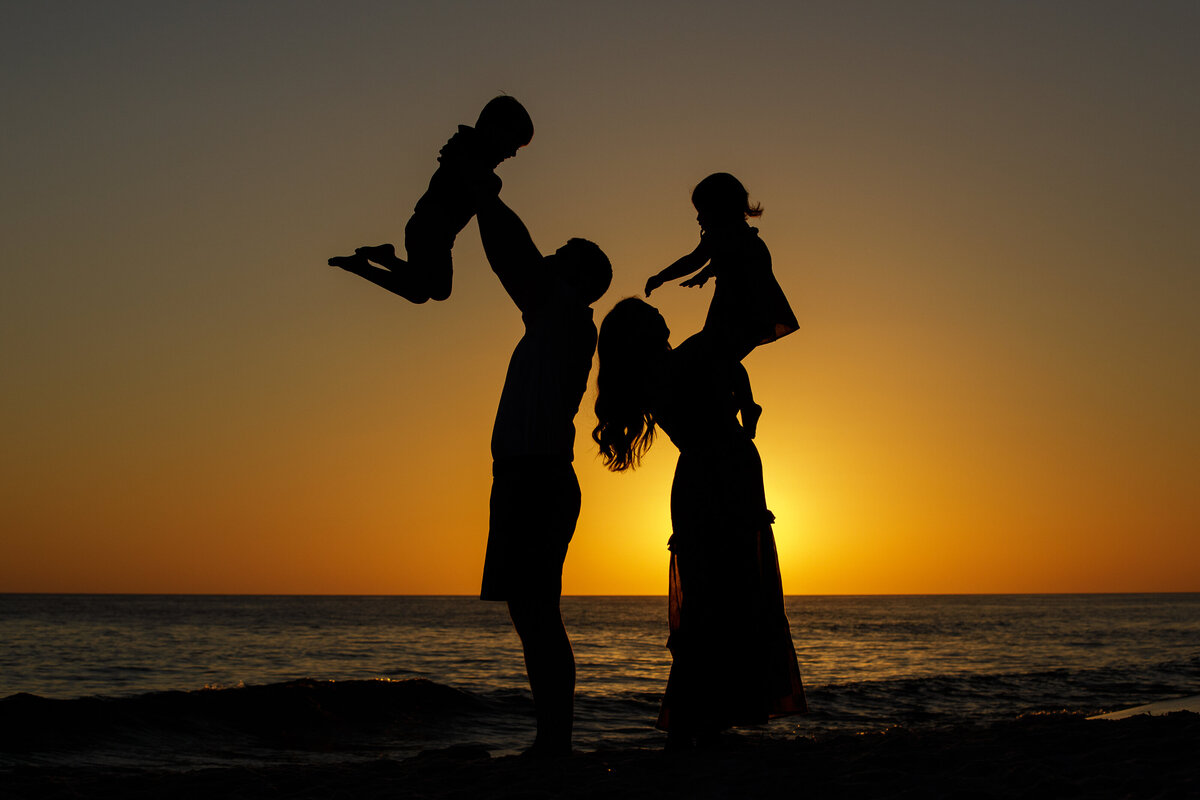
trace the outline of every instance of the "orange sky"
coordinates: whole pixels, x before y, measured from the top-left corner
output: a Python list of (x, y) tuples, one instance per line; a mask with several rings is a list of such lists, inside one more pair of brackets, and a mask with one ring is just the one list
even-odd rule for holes
[[(1200, 110), (1195, 4), (798, 4), (772, 0), (743, 8), (722, 4), (606, 4), (591, 11), (552, 3), (209, 4), (181, 9), (146, 3), (30, 5), (13, 11), (3, 33), (6, 115), (0, 193), (5, 289), (0, 294), (3, 444), (0, 450), (0, 591), (475, 594), (487, 530), (490, 425), (520, 318), (485, 265), (473, 224), (458, 239), (454, 296), (418, 308), (323, 264), (327, 257), (366, 242), (396, 241), (448, 135), (501, 90), (525, 102), (538, 128), (533, 143), (501, 168), (505, 197), (547, 252), (574, 235), (596, 240), (614, 261), (615, 281), (596, 318), (697, 241), (689, 189), (711, 171), (734, 172), (767, 209), (759, 224), (802, 329), (746, 359), (764, 415), (759, 434), (787, 593), (1200, 591), (1200, 313)], [(567, 594), (664, 593), (673, 448), (664, 438), (636, 474), (607, 474), (590, 448), (591, 390), (577, 419), (576, 461), (585, 503), (564, 576)], [(654, 295), (679, 341), (700, 327), (711, 291), (665, 287)]]

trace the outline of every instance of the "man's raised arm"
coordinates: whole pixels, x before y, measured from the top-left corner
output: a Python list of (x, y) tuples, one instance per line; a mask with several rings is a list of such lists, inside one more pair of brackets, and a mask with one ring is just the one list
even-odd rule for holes
[(496, 195), (478, 199), (477, 220), (481, 241), (488, 261), (514, 303), (524, 312), (546, 291), (545, 269), (542, 256), (522, 220)]

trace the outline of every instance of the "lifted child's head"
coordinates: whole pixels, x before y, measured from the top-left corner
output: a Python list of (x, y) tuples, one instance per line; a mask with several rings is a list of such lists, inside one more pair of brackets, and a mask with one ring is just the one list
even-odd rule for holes
[(714, 173), (701, 181), (694, 189), (692, 195), (692, 202), (698, 213), (697, 220), (703, 228), (708, 229), (714, 226), (744, 221), (750, 217), (759, 217), (763, 212), (760, 204), (750, 205), (747, 191), (738, 179), (727, 173)]
[(475, 125), (476, 131), (482, 136), (499, 160), (510, 157), (521, 147), (527, 145), (532, 139), (534, 130), (532, 120), (524, 107), (515, 99), (505, 94), (492, 99), (482, 110)]

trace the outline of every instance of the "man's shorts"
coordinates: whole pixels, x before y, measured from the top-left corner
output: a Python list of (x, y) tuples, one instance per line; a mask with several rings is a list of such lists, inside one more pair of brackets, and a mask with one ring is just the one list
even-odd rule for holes
[(561, 460), (516, 459), (493, 463), (493, 480), (490, 503), (490, 526), (480, 599), (501, 601), (530, 598), (558, 598), (561, 594), (562, 568), (578, 517), (581, 499), (579, 486), (572, 464)]

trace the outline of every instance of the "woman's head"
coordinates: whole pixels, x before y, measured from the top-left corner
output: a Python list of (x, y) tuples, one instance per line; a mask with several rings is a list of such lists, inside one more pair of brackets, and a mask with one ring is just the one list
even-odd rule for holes
[(599, 364), (595, 410), (598, 422), (592, 434), (607, 467), (615, 472), (635, 467), (654, 441), (655, 423), (649, 408), (651, 382), (659, 366), (658, 361), (662, 354), (670, 350), (669, 330), (661, 314), (652, 306), (637, 298), (631, 297), (618, 302), (601, 323), (598, 341)]
[(748, 197), (748, 192), (737, 178), (727, 173), (714, 173), (705, 178), (694, 188), (691, 199), (698, 213), (696, 217), (703, 228), (708, 229), (716, 225), (744, 221), (749, 217), (756, 217), (762, 214), (761, 204), (750, 205)]
[(635, 352), (659, 352), (670, 349), (668, 344), (670, 331), (663, 316), (655, 307), (636, 297), (628, 297), (618, 302), (605, 317), (601, 324), (598, 348), (602, 354), (606, 346), (615, 351), (629, 350)]

